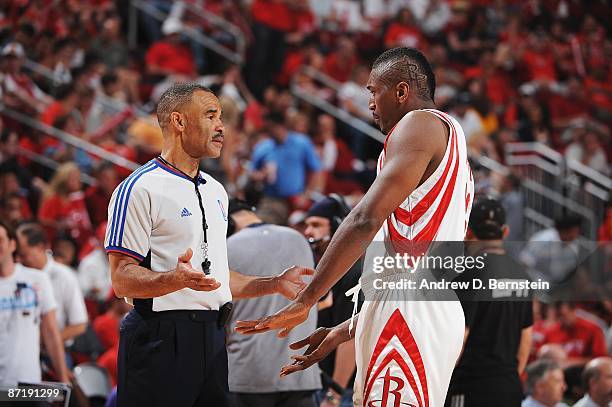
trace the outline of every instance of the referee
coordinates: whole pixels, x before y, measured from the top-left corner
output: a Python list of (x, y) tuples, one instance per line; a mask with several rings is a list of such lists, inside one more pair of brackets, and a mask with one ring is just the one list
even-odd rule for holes
[(280, 293), (292, 299), (305, 286), (301, 277), (310, 272), (305, 269), (293, 268), (276, 277), (247, 277), (228, 269), (226, 241), (228, 196), (222, 185), (207, 174), (199, 170), (200, 159), (219, 157), (223, 143), (224, 127), (221, 120), (221, 108), (217, 97), (208, 89), (196, 84), (175, 84), (162, 95), (157, 106), (157, 115), (164, 139), (162, 154), (135, 171), (118, 186), (111, 197), (105, 246), (109, 257), (113, 287), (117, 295), (133, 303), (134, 308), (121, 323), (118, 363), (118, 406), (228, 406), (228, 373), (224, 326), (231, 310), (231, 300)]

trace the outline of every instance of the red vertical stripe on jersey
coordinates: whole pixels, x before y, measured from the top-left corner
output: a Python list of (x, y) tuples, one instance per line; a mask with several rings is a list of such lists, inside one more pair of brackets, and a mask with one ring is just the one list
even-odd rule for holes
[[(456, 157), (452, 175), (450, 180), (445, 190), (438, 207), (427, 224), (414, 238), (415, 241), (433, 241), (437, 233), (451, 201), (452, 199), (457, 178), (457, 174), (459, 166), (459, 155), (457, 142), (455, 145), (455, 153)], [(450, 121), (450, 123), (453, 134), (453, 138), (456, 139), (457, 135), (454, 127)]]
[(442, 175), (431, 190), (421, 199), (413, 209), (409, 211), (399, 206), (394, 212), (396, 219), (407, 226), (411, 226), (418, 221), (423, 214), (431, 207), (437, 198), (445, 183), (451, 167), (452, 162), (456, 152), (455, 146), (456, 142), (455, 132), (452, 129), (452, 125), (449, 123), (451, 130), (449, 137), (450, 150), (449, 157)]

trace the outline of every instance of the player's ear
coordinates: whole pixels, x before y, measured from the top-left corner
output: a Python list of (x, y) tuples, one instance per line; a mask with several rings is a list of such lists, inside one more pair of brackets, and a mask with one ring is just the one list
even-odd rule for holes
[(185, 119), (181, 113), (177, 112), (172, 112), (170, 116), (170, 121), (172, 125), (176, 127), (178, 131), (184, 131), (185, 127)]
[(398, 83), (396, 87), (396, 95), (399, 101), (401, 102), (405, 102), (408, 98), (409, 91), (409, 87), (408, 83), (402, 81), (402, 82)]

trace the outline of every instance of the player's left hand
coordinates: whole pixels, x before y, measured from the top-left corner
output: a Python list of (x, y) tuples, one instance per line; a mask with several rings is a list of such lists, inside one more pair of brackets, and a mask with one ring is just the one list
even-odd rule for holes
[(293, 351), (308, 346), (303, 355), (292, 355), (293, 363), (282, 368), (280, 372), (281, 377), (303, 370), (322, 360), (324, 358), (340, 344), (343, 342), (338, 332), (332, 328), (320, 327), (306, 338), (291, 344), (290, 347)]
[(277, 337), (286, 337), (291, 330), (296, 326), (304, 322), (307, 318), (312, 304), (308, 304), (298, 301), (291, 303), (273, 315), (258, 320), (246, 321), (236, 321), (236, 331), (243, 334), (255, 334), (270, 331), (268, 330), (281, 329)]
[(314, 270), (309, 268), (303, 267), (293, 266), (283, 271), (276, 279), (277, 285), (277, 292), (281, 294), (290, 300), (294, 300), (297, 296), (307, 285), (302, 278), (306, 276), (311, 276), (314, 274)]

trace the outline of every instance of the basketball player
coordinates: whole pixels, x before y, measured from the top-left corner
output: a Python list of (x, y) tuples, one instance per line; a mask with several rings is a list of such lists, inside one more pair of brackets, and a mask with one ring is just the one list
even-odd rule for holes
[[(376, 123), (387, 137), (379, 158), (377, 178), (366, 194), (338, 229), (317, 268), (316, 274), (309, 286), (300, 293), (294, 302), (274, 315), (260, 320), (239, 322), (236, 329), (246, 334), (263, 332), (272, 329), (280, 329), (279, 336), (285, 336), (291, 329), (305, 320), (309, 310), (360, 257), (373, 240), (385, 245), (388, 256), (392, 255), (397, 245), (412, 245), (437, 241), (460, 241), (464, 239), (473, 196), (473, 181), (467, 158), (465, 136), (457, 120), (435, 108), (434, 100), (435, 78), (429, 63), (418, 50), (407, 48), (395, 48), (382, 53), (374, 63), (367, 86), (371, 94), (369, 105)], [(404, 406), (435, 407), (443, 405), (453, 369), (460, 354), (464, 335), (464, 315), (459, 301), (392, 301), (390, 290), (369, 293), (363, 285), (366, 300), (359, 315), (355, 333), (351, 328), (350, 320), (332, 329), (315, 331), (312, 336), (293, 345), (293, 349), (310, 344), (304, 356), (294, 356), (295, 363), (282, 369), (281, 374), (289, 374), (310, 366), (332, 347), (355, 336), (356, 340), (357, 377), (355, 383), (354, 403), (358, 406)], [(363, 280), (370, 271), (364, 270)]]

